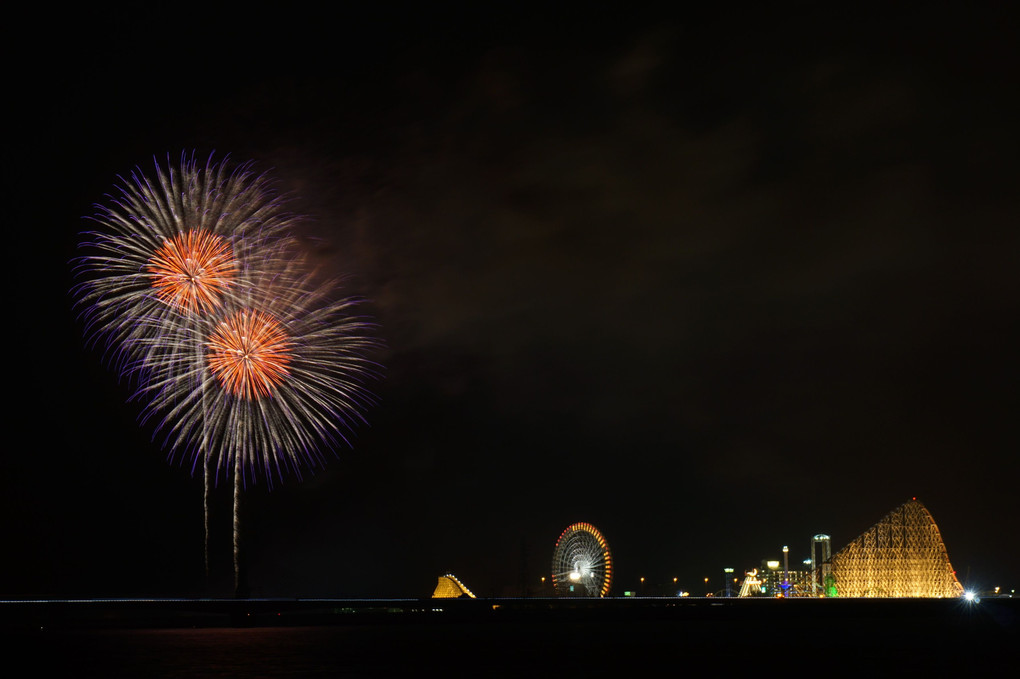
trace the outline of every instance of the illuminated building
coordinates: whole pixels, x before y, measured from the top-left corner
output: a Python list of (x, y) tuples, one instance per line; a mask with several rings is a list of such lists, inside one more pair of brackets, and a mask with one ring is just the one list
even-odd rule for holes
[(779, 560), (766, 560), (762, 562), (762, 568), (760, 569), (762, 582), (760, 589), (762, 593), (768, 596), (777, 596), (781, 591), (781, 585), (783, 578)]
[[(739, 597), (758, 596), (778, 597), (783, 596), (791, 597), (810, 596), (812, 571), (808, 568), (804, 570), (790, 570), (786, 560), (786, 565), (778, 560), (763, 560), (761, 567), (746, 572), (738, 594)], [(783, 554), (788, 558), (788, 551)]]
[[(811, 590), (812, 595), (836, 596), (836, 591), (834, 585), (834, 578), (831, 572), (831, 537), (824, 534), (818, 534), (813, 537), (811, 545), (811, 557), (809, 563), (812, 575)], [(821, 560), (817, 559), (820, 551)]]
[(840, 597), (957, 597), (963, 595), (963, 587), (956, 578), (938, 528), (928, 510), (916, 498), (893, 510), (834, 556), (831, 562), (831, 572), (835, 580), (835, 587)]

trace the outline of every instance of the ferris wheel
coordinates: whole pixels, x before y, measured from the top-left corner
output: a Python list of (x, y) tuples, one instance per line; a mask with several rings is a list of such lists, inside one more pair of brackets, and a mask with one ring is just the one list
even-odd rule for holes
[(574, 523), (564, 530), (557, 541), (554, 551), (552, 567), (553, 584), (557, 595), (566, 596), (605, 597), (609, 591), (612, 577), (612, 560), (610, 550), (604, 537), (593, 525), (586, 523)]

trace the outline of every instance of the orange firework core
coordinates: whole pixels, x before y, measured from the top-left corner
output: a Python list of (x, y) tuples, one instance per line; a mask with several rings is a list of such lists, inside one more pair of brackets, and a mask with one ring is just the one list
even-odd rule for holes
[(235, 273), (236, 265), (230, 244), (220, 237), (204, 231), (188, 231), (165, 241), (149, 261), (146, 271), (152, 274), (152, 283), (158, 297), (165, 302), (191, 313), (211, 310), (218, 305), (221, 294), (229, 285)]
[(290, 352), (292, 344), (282, 325), (268, 314), (245, 309), (239, 312), (219, 324), (208, 340), (208, 358), (211, 371), (225, 389), (239, 397), (252, 400), (270, 395), (274, 387), (282, 383), (288, 373), (287, 367), (291, 359)]

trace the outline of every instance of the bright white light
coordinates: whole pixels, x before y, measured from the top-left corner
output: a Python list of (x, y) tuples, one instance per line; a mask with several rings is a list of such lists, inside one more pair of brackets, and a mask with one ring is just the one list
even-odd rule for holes
[(577, 571), (572, 571), (569, 575), (570, 580), (575, 582), (579, 580), (581, 576), (581, 574)]
[(964, 593), (964, 598), (968, 601), (975, 601), (976, 597), (975, 593), (971, 591), (968, 591)]

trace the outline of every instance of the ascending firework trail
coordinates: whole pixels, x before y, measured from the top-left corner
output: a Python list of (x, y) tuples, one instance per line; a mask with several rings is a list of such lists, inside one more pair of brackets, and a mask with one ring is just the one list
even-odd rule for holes
[(303, 467), (316, 467), (324, 460), (320, 450), (343, 441), (371, 399), (364, 382), (376, 373), (366, 356), (376, 345), (367, 332), (371, 325), (351, 314), (357, 301), (334, 297), (334, 285), (316, 284), (298, 254), (291, 232), (297, 218), (286, 212), (264, 175), (253, 174), (246, 163), (230, 171), (210, 159), (203, 168), (184, 155), (179, 168), (157, 166), (154, 181), (137, 172), (93, 218), (101, 228), (86, 234), (85, 254), (77, 260), (77, 301), (90, 343), (102, 343), (107, 362), (137, 386), (136, 395), (145, 400), (143, 420), (154, 419), (172, 458), (203, 465), (206, 544), (205, 561), (208, 575), (208, 517), (210, 474), (234, 477), (234, 551), (235, 591), (240, 590), (238, 505), (244, 480), (262, 473), (269, 482), (289, 469), (299, 476)]

